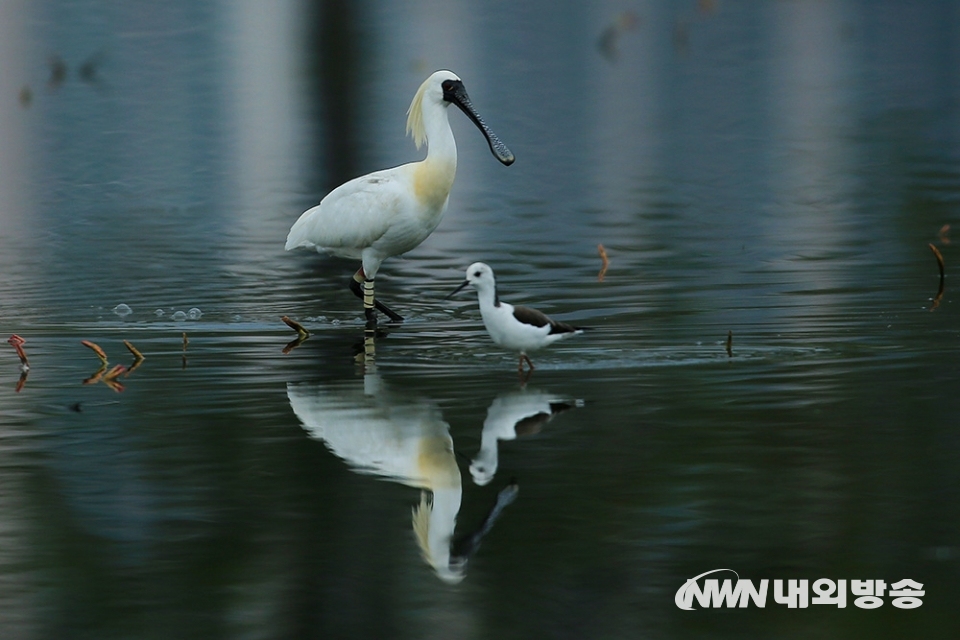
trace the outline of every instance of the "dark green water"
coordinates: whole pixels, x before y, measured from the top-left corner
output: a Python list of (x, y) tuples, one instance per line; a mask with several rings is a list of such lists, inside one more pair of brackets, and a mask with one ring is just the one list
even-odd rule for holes
[[(531, 3), (272, 4), (269, 9), (140, 3), (3, 3), (0, 29), (0, 336), (21, 335), (32, 367), (23, 380), (12, 346), (0, 350), (0, 638), (338, 637), (417, 638), (957, 637), (960, 592), (960, 324), (953, 290), (960, 195), (960, 13), (951, 3), (646, 3), (606, 56), (596, 44), (623, 6)], [(461, 156), (449, 210), (437, 231), (414, 252), (383, 264), (377, 292), (408, 318), (401, 326), (383, 326), (365, 350), (361, 306), (345, 286), (356, 264), (282, 248), (296, 216), (348, 177), (421, 157), (403, 133), (408, 101), (426, 74), (446, 66), (461, 75), (476, 107), (518, 157), (512, 167), (499, 166), (466, 118), (450, 114)], [(688, 578), (723, 567), (750, 579), (914, 580), (925, 585), (922, 607), (865, 609), (818, 604), (791, 610), (769, 597), (765, 608), (680, 611), (674, 596)], [(499, 351), (484, 332), (473, 293), (444, 300), (476, 259), (494, 266), (502, 297), (594, 329), (533, 356), (537, 369), (523, 385), (513, 355)], [(83, 384), (101, 364), (80, 340), (99, 343), (113, 364), (133, 364), (125, 339), (147, 356), (117, 392), (101, 382)], [(512, 481), (519, 489), (467, 560), (449, 564)], [(291, 352), (283, 314), (300, 320), (314, 335)], [(415, 533), (414, 514), (433, 498), (432, 538)], [(437, 472), (425, 481), (403, 476), (417, 456), (428, 456)], [(561, 410), (547, 423), (511, 425), (552, 405)], [(928, 243), (941, 250), (947, 269), (943, 296), (936, 262)], [(600, 243), (611, 261), (601, 279)]]

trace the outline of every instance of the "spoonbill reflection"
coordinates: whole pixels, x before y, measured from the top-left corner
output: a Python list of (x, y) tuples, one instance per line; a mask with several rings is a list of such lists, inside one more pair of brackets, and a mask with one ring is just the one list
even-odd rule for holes
[(368, 174), (349, 181), (333, 190), (316, 206), (304, 212), (291, 228), (286, 241), (285, 250), (303, 246), (343, 257), (361, 260), (362, 266), (354, 275), (350, 285), (352, 291), (362, 299), (367, 322), (376, 323), (376, 308), (395, 321), (403, 318), (374, 297), (374, 281), (383, 260), (412, 250), (431, 234), (439, 223), (447, 207), (449, 194), (456, 174), (457, 154), (455, 140), (448, 120), (447, 107), (451, 104), (458, 106), (485, 136), (494, 155), (504, 165), (512, 164), (515, 157), (484, 122), (473, 106), (459, 77), (450, 71), (442, 70), (434, 73), (423, 82), (414, 97), (408, 110), (407, 129), (418, 149), (426, 142), (428, 151), (424, 160)]
[(454, 540), (454, 534), (462, 497), (462, 482), (447, 424), (435, 404), (426, 400), (407, 397), (391, 392), (374, 370), (364, 376), (362, 384), (333, 385), (287, 384), (287, 392), (291, 407), (308, 433), (325, 444), (330, 451), (345, 461), (355, 472), (380, 476), (422, 490), (420, 504), (413, 509), (412, 526), (423, 557), (443, 581), (455, 583), (463, 579), (467, 562), (502, 512), (516, 497), (519, 488), (512, 482), (498, 494), (495, 504), (477, 529)]
[(488, 408), (482, 431), (480, 449), (470, 466), (470, 472), (475, 484), (482, 486), (486, 485), (493, 479), (498, 467), (498, 441), (513, 440), (517, 438), (538, 433), (543, 426), (559, 413), (582, 406), (582, 400), (574, 401), (542, 391), (526, 388), (521, 390), (502, 394), (495, 399)]

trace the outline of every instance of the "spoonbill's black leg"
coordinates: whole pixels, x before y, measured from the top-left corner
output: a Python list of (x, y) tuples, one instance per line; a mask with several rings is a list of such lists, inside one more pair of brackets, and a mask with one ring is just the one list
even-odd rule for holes
[(374, 281), (366, 278), (362, 268), (355, 273), (350, 282), (350, 289), (357, 297), (364, 301), (364, 306), (366, 318), (368, 323), (376, 323), (376, 317), (374, 309), (378, 310), (388, 316), (392, 322), (403, 322), (403, 317), (393, 311), (388, 307), (374, 297)]

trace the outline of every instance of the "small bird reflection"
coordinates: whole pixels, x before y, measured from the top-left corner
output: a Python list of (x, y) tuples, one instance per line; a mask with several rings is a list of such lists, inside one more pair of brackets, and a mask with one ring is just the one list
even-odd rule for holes
[(485, 486), (493, 479), (498, 467), (498, 452), (499, 442), (538, 433), (547, 422), (560, 413), (583, 405), (582, 400), (571, 400), (542, 391), (526, 388), (499, 395), (489, 406), (481, 435), (481, 445), (480, 450), (470, 465), (471, 476), (477, 485)]
[(462, 499), (462, 480), (448, 426), (435, 402), (390, 390), (373, 366), (367, 366), (361, 380), (323, 385), (304, 383), (288, 383), (287, 392), (292, 409), (309, 435), (323, 442), (330, 451), (343, 460), (357, 473), (381, 476), (421, 490), (420, 503), (412, 509), (412, 527), (423, 557), (441, 580), (455, 584), (464, 578), (466, 563), (502, 511), (516, 496), (516, 483), (505, 488), (478, 530), (453, 541)]

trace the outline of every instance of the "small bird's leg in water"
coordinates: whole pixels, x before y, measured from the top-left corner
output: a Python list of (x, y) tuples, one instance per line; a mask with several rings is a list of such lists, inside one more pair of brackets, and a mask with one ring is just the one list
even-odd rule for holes
[(523, 364), (525, 360), (529, 366), (529, 370), (532, 372), (535, 367), (532, 362), (526, 354), (521, 353), (519, 358), (518, 367), (518, 372), (521, 373), (523, 372)]

